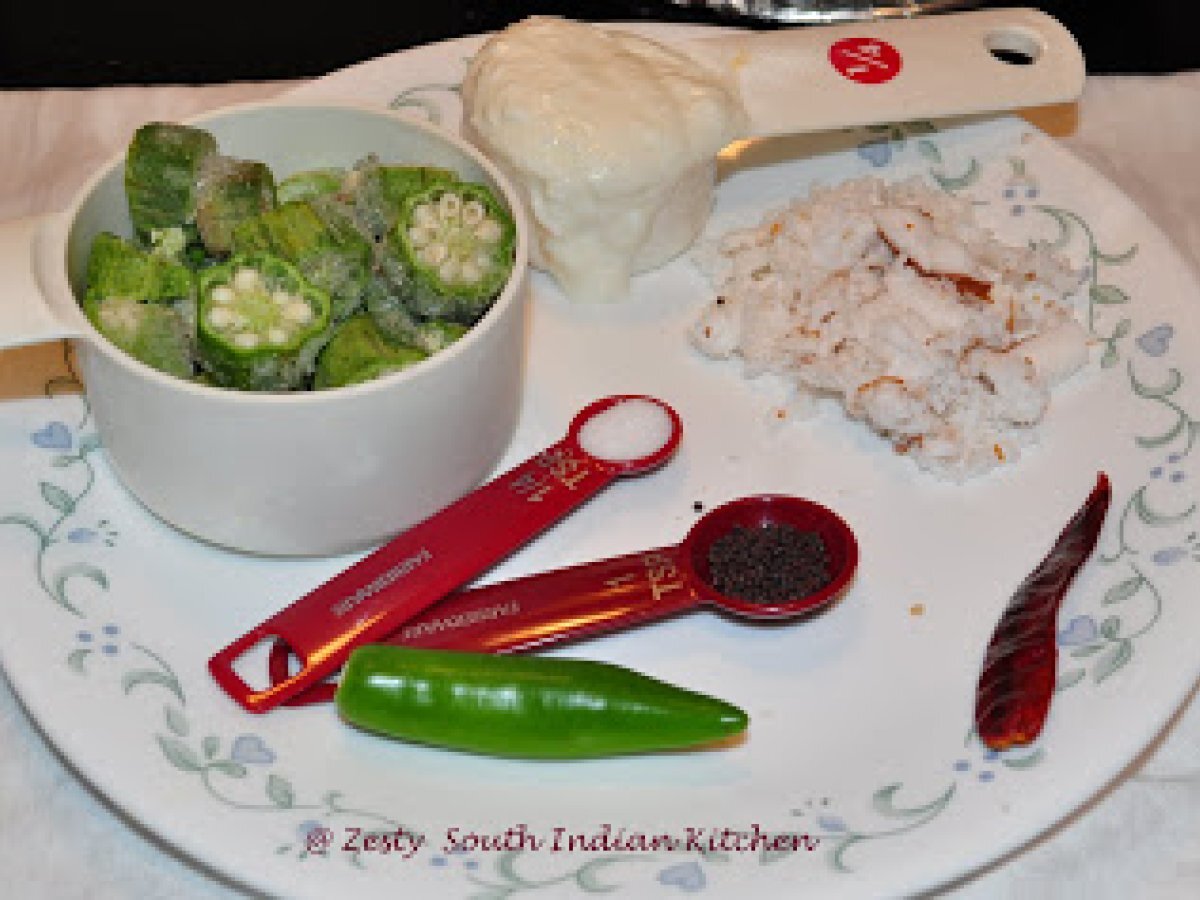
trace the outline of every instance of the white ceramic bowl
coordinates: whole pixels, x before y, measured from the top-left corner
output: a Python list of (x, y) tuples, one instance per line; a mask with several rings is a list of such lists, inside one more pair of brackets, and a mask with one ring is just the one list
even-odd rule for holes
[(266, 162), (278, 177), (307, 168), (352, 164), (373, 151), (383, 162), (440, 165), (491, 185), (508, 205), (518, 226), (514, 275), (488, 313), (458, 342), (407, 370), (359, 385), (319, 392), (260, 394), (203, 387), (157, 372), (119, 351), (92, 328), (78, 306), (91, 239), (102, 229), (130, 235), (123, 181), (123, 152), (85, 185), (68, 211), (47, 221), (34, 243), (33, 271), (46, 309), (24, 310), (24, 332), (0, 336), (0, 346), (69, 336), (74, 340), (82, 375), (108, 462), (129, 491), (162, 520), (204, 541), (247, 552), (276, 555), (326, 555), (364, 549), (431, 515), (484, 480), (510, 443), (518, 415), (521, 392), (527, 271), (527, 232), (522, 204), (502, 174), (469, 144), (439, 129), (389, 112), (336, 104), (298, 105), (277, 103), (235, 106), (189, 120), (214, 133), (224, 154)]

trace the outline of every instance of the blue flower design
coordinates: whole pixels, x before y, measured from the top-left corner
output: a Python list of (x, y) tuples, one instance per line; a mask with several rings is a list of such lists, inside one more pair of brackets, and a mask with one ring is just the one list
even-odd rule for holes
[(1188, 553), (1187, 548), (1175, 546), (1158, 550), (1152, 555), (1152, 559), (1155, 564), (1162, 566), (1167, 566), (1172, 565), (1187, 557)]
[(1174, 333), (1174, 327), (1166, 322), (1155, 326), (1142, 333), (1136, 340), (1137, 347), (1145, 354), (1152, 357), (1161, 357), (1168, 352)]
[(862, 158), (875, 167), (884, 167), (890, 162), (893, 154), (893, 142), (886, 138), (874, 138), (858, 145), (856, 152)]
[(1089, 615), (1081, 615), (1072, 618), (1064, 629), (1060, 630), (1057, 637), (1060, 646), (1084, 646), (1093, 643), (1099, 637), (1099, 630), (1094, 619)]
[(657, 880), (663, 885), (677, 887), (685, 892), (692, 893), (702, 890), (706, 885), (706, 878), (703, 868), (696, 862), (679, 863), (668, 867), (660, 872)]
[(829, 815), (823, 815), (818, 817), (817, 822), (818, 826), (824, 831), (837, 833), (847, 831), (846, 823), (839, 816)]
[(233, 761), (244, 764), (269, 764), (275, 761), (276, 755), (259, 736), (247, 734), (238, 736), (235, 740), (232, 747), (230, 757)]
[(72, 436), (67, 426), (62, 421), (51, 421), (45, 426), (31, 435), (32, 443), (41, 449), (63, 451), (70, 449), (72, 445)]

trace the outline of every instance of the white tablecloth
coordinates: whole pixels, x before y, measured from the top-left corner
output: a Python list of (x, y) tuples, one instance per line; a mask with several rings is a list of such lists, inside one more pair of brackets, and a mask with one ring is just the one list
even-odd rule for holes
[[(1200, 703), (1192, 702), (1125, 776), (1079, 814), (1019, 854), (941, 893), (956, 900), (1003, 898), (1200, 898)], [(127, 820), (79, 780), (34, 727), (7, 684), (0, 682), (0, 894), (25, 898), (232, 898), (246, 895), (211, 873), (200, 871)], [(1157, 77), (1092, 77), (1080, 105), (1039, 111), (1029, 116), (1128, 193), (1172, 240), (1197, 271), (1200, 262), (1200, 72)], [(122, 88), (0, 92), (0, 221), (62, 209), (96, 166), (123, 148), (133, 127), (150, 118), (178, 119), (225, 103), (269, 97), (289, 88), (288, 82), (194, 87)]]

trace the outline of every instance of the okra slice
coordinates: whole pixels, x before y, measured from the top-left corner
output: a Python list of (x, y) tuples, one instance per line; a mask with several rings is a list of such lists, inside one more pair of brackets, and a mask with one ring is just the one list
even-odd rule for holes
[(196, 224), (205, 247), (210, 253), (220, 256), (228, 254), (232, 248), (233, 229), (240, 223), (275, 207), (275, 181), (271, 170), (264, 163), (215, 155), (204, 166), (197, 188)]
[(109, 232), (101, 232), (95, 236), (91, 245), (87, 264), (85, 298), (96, 300), (107, 298), (121, 298), (150, 303), (195, 302), (195, 278), (188, 268), (163, 256), (143, 250), (131, 242)]
[(416, 193), (438, 184), (452, 184), (459, 179), (453, 170), (432, 166), (381, 164), (375, 156), (369, 156), (356, 165), (342, 186), (342, 194), (352, 198), (354, 220), (364, 235), (374, 240), (382, 240), (397, 221), (404, 200)]
[(391, 246), (409, 275), (406, 286), (409, 307), (420, 317), (452, 320), (471, 325), (486, 311), (507, 280), (513, 267), (515, 228), (513, 220), (486, 185), (470, 183), (457, 183), (448, 185), (436, 185), (409, 196), (403, 203), (396, 226), (391, 232)]
[(340, 325), (319, 356), (314, 377), (314, 387), (318, 389), (334, 388), (368, 381), (396, 371), (400, 371), (426, 358), (428, 354), (423, 349), (389, 341), (376, 326), (371, 316), (364, 313), (352, 317)]
[(125, 187), (130, 218), (135, 231), (141, 240), (148, 241), (152, 230), (189, 225), (195, 221), (197, 194), (196, 189), (203, 168), (217, 153), (217, 140), (204, 129), (172, 123), (152, 122), (144, 125), (136, 131), (126, 152), (125, 171)]
[(419, 334), (416, 342), (423, 349), (432, 354), (444, 349), (461, 338), (470, 329), (458, 323), (440, 320), (431, 320), (419, 325)]
[(288, 202), (239, 224), (233, 232), (233, 248), (236, 253), (266, 252), (292, 263), (307, 280), (331, 296), (333, 319), (342, 320), (360, 307), (370, 274), (372, 253), (370, 244), (349, 225), (341, 222), (334, 216), (322, 217), (318, 212), (317, 200)]
[(278, 183), (276, 193), (278, 202), (283, 203), (310, 199), (319, 196), (338, 193), (347, 174), (345, 169), (334, 167), (297, 172), (283, 179)]
[(191, 331), (183, 315), (173, 306), (139, 302), (129, 297), (115, 296), (96, 296), (84, 301), (85, 314), (99, 332), (116, 346), (139, 361), (157, 370), (182, 378), (190, 378), (194, 370), (194, 361)]
[(263, 252), (235, 256), (227, 262), (205, 270), (200, 274), (197, 337), (201, 363), (219, 386), (251, 391), (281, 391), (299, 388), (311, 373), (316, 355), (327, 338), (330, 319), (330, 301), (327, 294), (307, 281), (296, 267), (284, 260)]

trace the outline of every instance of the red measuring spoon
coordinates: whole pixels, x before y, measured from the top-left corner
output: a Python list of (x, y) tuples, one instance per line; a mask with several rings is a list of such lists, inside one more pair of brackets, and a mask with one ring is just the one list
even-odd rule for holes
[[(408, 620), (385, 641), (406, 646), (500, 653), (519, 652), (638, 625), (705, 604), (739, 617), (766, 620), (793, 618), (812, 612), (837, 598), (849, 584), (858, 563), (858, 546), (852, 530), (837, 514), (815, 502), (783, 495), (762, 495), (731, 501), (702, 517), (678, 545), (615, 557), (452, 594), (433, 607)], [(765, 603), (726, 595), (714, 588), (708, 554), (714, 543), (738, 526), (752, 528), (782, 524), (817, 533), (825, 543), (829, 581), (816, 592), (777, 603)], [(293, 706), (332, 700), (336, 685), (319, 683), (290, 701)], [(271, 679), (282, 682), (289, 677), (287, 649), (277, 647), (270, 660)]]
[[(677, 413), (660, 399), (638, 395), (619, 395), (595, 401), (574, 417), (565, 438), (410, 529), (234, 641), (209, 659), (209, 670), (221, 688), (249, 712), (265, 712), (326, 678), (340, 667), (355, 646), (384, 638), (399, 626), (495, 564), (617, 478), (647, 472), (666, 462), (676, 452), (683, 429)], [(253, 689), (233, 668), (234, 661), (263, 641), (279, 641), (303, 663), (299, 671), (260, 690)], [(630, 412), (650, 412), (664, 422), (666, 429), (652, 431), (654, 446), (635, 446), (636, 456), (619, 456), (621, 444), (637, 445), (641, 436), (624, 425)], [(634, 425), (646, 418), (634, 415)]]

